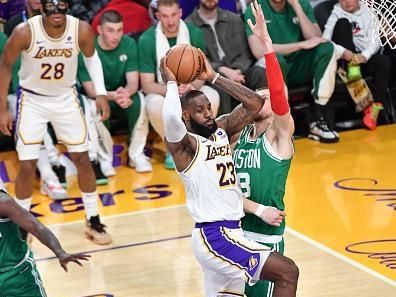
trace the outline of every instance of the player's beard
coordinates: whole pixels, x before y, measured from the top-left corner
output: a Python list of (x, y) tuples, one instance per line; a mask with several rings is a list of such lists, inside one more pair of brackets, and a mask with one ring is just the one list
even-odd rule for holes
[(202, 125), (195, 121), (191, 118), (190, 120), (191, 128), (199, 135), (203, 137), (208, 138), (218, 129), (216, 121), (213, 121), (213, 125), (209, 128), (206, 126)]

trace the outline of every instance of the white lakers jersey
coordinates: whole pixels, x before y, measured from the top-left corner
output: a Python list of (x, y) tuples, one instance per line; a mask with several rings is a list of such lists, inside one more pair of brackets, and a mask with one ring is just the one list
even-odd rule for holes
[(219, 128), (214, 134), (215, 142), (198, 135), (192, 134), (198, 141), (197, 151), (191, 163), (184, 171), (179, 173), (185, 187), (187, 202), (187, 207), (194, 221), (199, 223), (226, 220), (239, 220), (244, 215), (242, 195), (237, 183), (235, 170), (229, 141), (225, 131)]
[(64, 34), (58, 39), (54, 39), (47, 35), (44, 28), (41, 15), (27, 20), (31, 30), (31, 43), (29, 49), (22, 52), (21, 68), (19, 72), (20, 82), (21, 87), (41, 95), (50, 96), (59, 96), (70, 91), (76, 82), (76, 78), (78, 62), (78, 55), (80, 50), (78, 44), (78, 32), (79, 20), (69, 15), (66, 16), (66, 28)]

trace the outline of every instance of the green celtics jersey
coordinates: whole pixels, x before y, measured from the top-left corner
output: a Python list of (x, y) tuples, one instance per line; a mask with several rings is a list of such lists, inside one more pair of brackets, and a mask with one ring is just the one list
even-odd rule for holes
[[(98, 38), (95, 39), (95, 47), (102, 64), (104, 77), (105, 85), (107, 91), (114, 91), (120, 87), (125, 87), (127, 83), (126, 78), (126, 73), (131, 72), (138, 71), (138, 54), (136, 40), (124, 35), (116, 48), (112, 50), (105, 50), (101, 48), (98, 42)], [(78, 79), (82, 82), (91, 81), (90, 76), (84, 62), (82, 54), (79, 55)]]
[[(263, 205), (276, 207), (280, 210), (284, 210), (284, 199), (286, 181), (292, 159), (282, 160), (275, 156), (269, 143), (264, 134), (259, 136), (255, 140), (248, 138), (254, 128), (254, 125), (248, 125), (242, 132), (234, 150), (233, 157), (239, 184), (245, 197)], [(285, 220), (279, 227), (268, 225), (261, 219), (253, 214), (246, 214), (242, 221), (242, 228), (246, 231), (262, 234), (271, 235), (282, 235), (285, 227)]]
[[(285, 10), (281, 12), (275, 11), (271, 6), (268, 0), (259, 0), (258, 3), (261, 4), (266, 21), (269, 34), (274, 44), (283, 44), (297, 42), (304, 40), (299, 21), (294, 10), (288, 2), (286, 2)], [(308, 0), (299, 0), (300, 5), (310, 21), (317, 24), (314, 14), (313, 9)], [(253, 34), (247, 23), (248, 19), (254, 20), (254, 16), (250, 7), (247, 7), (245, 14), (245, 28), (248, 37)]]
[(28, 247), (25, 241), (21, 237), (18, 225), (17, 225), (8, 218), (0, 218), (0, 274), (4, 272), (8, 271), (12, 269), (19, 264), (23, 262), (25, 258), (28, 254)]

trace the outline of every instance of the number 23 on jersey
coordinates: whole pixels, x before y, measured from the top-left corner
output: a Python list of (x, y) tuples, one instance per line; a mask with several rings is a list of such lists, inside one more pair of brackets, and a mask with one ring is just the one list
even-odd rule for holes
[(219, 174), (219, 187), (221, 188), (235, 185), (236, 183), (236, 179), (235, 168), (233, 162), (229, 162), (225, 163), (217, 163), (216, 165), (217, 171)]

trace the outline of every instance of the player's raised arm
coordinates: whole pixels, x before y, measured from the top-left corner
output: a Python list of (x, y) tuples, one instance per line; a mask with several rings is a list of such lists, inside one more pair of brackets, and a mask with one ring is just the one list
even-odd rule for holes
[(163, 80), (167, 85), (167, 90), (163, 106), (162, 113), (164, 124), (164, 134), (165, 138), (164, 140), (173, 158), (178, 171), (182, 171), (188, 167), (194, 156), (197, 149), (197, 140), (192, 136), (187, 133), (187, 129), (182, 120), (182, 108), (178, 89), (178, 85), (175, 76), (166, 65), (166, 59), (165, 57), (161, 59), (160, 71)]
[(255, 26), (249, 18), (248, 23), (253, 33), (258, 39), (261, 42), (264, 49), (264, 56), (266, 63), (266, 72), (269, 89), (271, 105), (271, 108), (274, 113), (274, 120), (270, 128), (275, 130), (278, 137), (285, 137), (288, 141), (294, 132), (294, 124), (290, 112), (288, 101), (288, 96), (280, 66), (273, 48), (272, 41), (269, 35), (263, 12), (261, 6), (256, 1), (251, 3), (252, 12), (255, 18)]
[(0, 217), (7, 217), (23, 229), (37, 237), (42, 243), (54, 252), (64, 270), (67, 271), (67, 265), (69, 262), (73, 262), (81, 266), (80, 260), (88, 260), (89, 255), (81, 254), (69, 254), (64, 251), (59, 242), (53, 233), (36, 219), (32, 214), (21, 207), (10, 197), (4, 191), (0, 190)]
[(11, 116), (8, 111), (7, 104), (7, 99), (9, 87), (11, 81), (12, 73), (12, 69), (21, 52), (29, 49), (31, 41), (31, 34), (29, 25), (27, 23), (23, 23), (16, 27), (7, 42), (4, 48), (3, 53), (0, 59), (0, 131), (6, 135), (11, 136), (12, 124), (12, 120)]
[(210, 65), (204, 53), (199, 49), (204, 59), (204, 70), (201, 74), (198, 79), (210, 82), (223, 90), (243, 104), (238, 106), (229, 114), (220, 117), (216, 119), (217, 126), (225, 130), (229, 138), (238, 133), (249, 123), (251, 123), (254, 117), (261, 109), (264, 102), (260, 96), (257, 93), (242, 85), (223, 77), (218, 73), (216, 73)]

